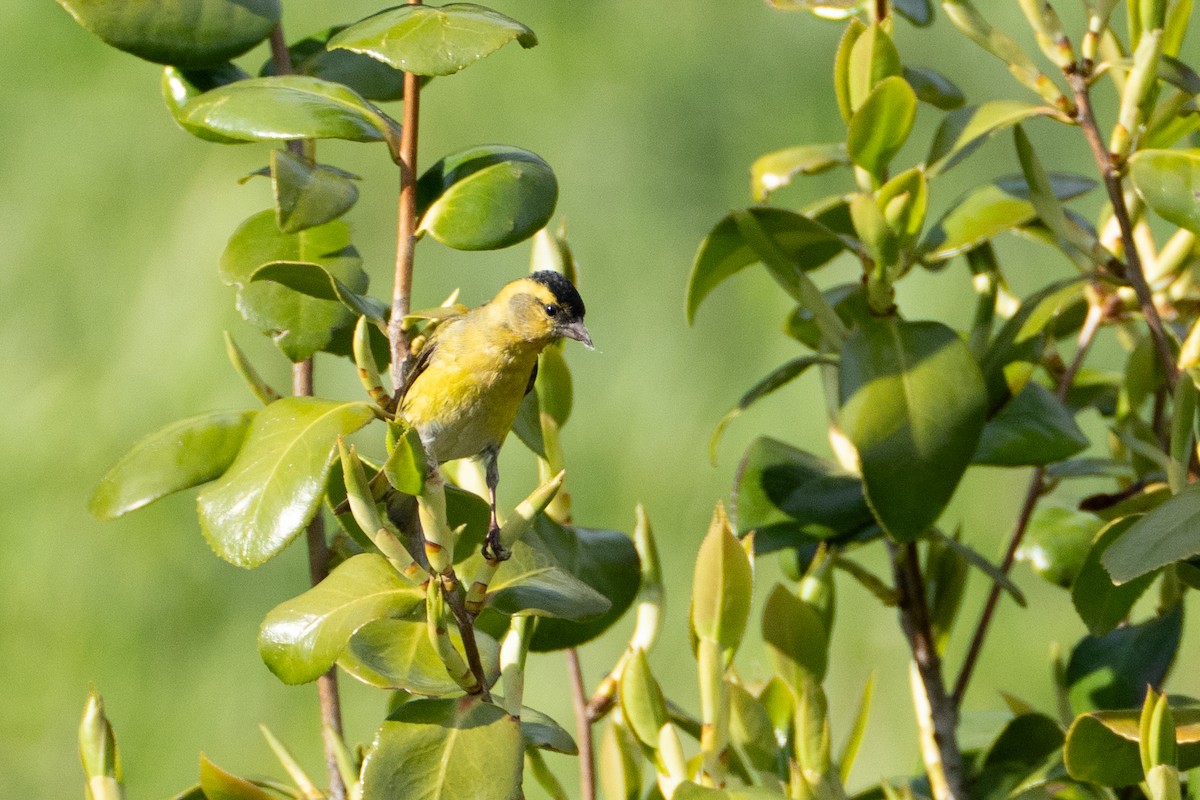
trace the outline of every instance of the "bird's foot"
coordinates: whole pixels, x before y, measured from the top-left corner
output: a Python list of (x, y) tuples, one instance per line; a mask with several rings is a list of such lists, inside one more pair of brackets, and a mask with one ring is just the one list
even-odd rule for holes
[(487, 532), (482, 548), (482, 556), (489, 561), (496, 562), (501, 562), (507, 560), (511, 557), (511, 551), (503, 546), (500, 541), (500, 531), (498, 527), (494, 525)]

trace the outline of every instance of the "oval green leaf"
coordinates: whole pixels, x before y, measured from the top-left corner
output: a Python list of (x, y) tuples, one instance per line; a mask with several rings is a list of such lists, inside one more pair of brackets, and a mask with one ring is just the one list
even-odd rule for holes
[(839, 376), (840, 419), (842, 430), (858, 450), (867, 500), (884, 530), (898, 541), (911, 541), (932, 525), (948, 503), (977, 446), (985, 420), (988, 393), (969, 347), (949, 328), (937, 322), (908, 322), (892, 318), (879, 320), (859, 328), (844, 345)]
[(914, 91), (902, 77), (894, 76), (880, 80), (851, 118), (847, 141), (847, 152), (852, 161), (880, 181), (887, 166), (907, 140), (915, 120), (917, 101)]
[[(1068, 731), (1063, 755), (1066, 768), (1071, 777), (1077, 780), (1113, 787), (1128, 786), (1140, 783), (1144, 776), (1139, 750), (1140, 728), (1139, 724), (1140, 710), (1096, 711), (1078, 716)], [(1175, 721), (1175, 738), (1178, 745), (1178, 767), (1185, 772), (1200, 765), (1200, 708), (1172, 708)]]
[(997, 466), (1025, 466), (1044, 465), (1067, 459), (1087, 448), (1089, 441), (1076, 423), (1073, 414), (1053, 393), (1039, 384), (1030, 382), (985, 425), (973, 463)]
[(663, 694), (649, 667), (644, 651), (635, 648), (631, 653), (621, 673), (619, 684), (619, 700), (625, 722), (640, 742), (651, 749), (657, 749), (660, 729), (668, 723), (667, 707)]
[(1183, 621), (1182, 605), (1176, 604), (1155, 617), (1141, 623), (1119, 627), (1102, 637), (1086, 636), (1076, 645), (1067, 664), (1065, 677), (1073, 708), (1109, 710), (1131, 708), (1141, 703), (1148, 686), (1159, 691), (1177, 655), (1181, 640)]
[(1103, 636), (1116, 628), (1118, 624), (1127, 618), (1135, 603), (1152, 583), (1158, 573), (1150, 572), (1117, 587), (1099, 561), (1108, 547), (1136, 523), (1141, 515), (1135, 515), (1117, 520), (1109, 524), (1097, 534), (1071, 587), (1073, 604), (1092, 635)]
[(281, 8), (279, 0), (154, 0), (59, 0), (60, 4), (85, 28), (112, 46), (149, 61), (189, 68), (200, 68), (214, 66), (244, 53), (265, 39), (280, 20)]
[(966, 100), (960, 88), (942, 74), (933, 69), (920, 67), (905, 67), (902, 74), (914, 91), (918, 100), (943, 110), (949, 111), (961, 107)]
[(199, 492), (198, 507), (202, 531), (215, 552), (230, 563), (248, 568), (260, 565), (281, 551), (307, 524), (318, 509), (334, 458), (337, 437), (360, 429), (375, 417), (371, 405), (364, 402), (338, 402), (299, 397), (279, 399), (261, 411), (252, 423), (237, 458), (220, 479)]
[(746, 550), (734, 535), (722, 507), (718, 506), (706, 536), (701, 543), (694, 571), (690, 619), (696, 635), (716, 642), (727, 660), (739, 645), (748, 622), (753, 589), (753, 570)]
[[(425, 593), (422, 588), (403, 578), (385, 558), (372, 553), (364, 553), (353, 557), (342, 563), (317, 585), (300, 595), (275, 607), (264, 619), (258, 637), (259, 652), (269, 669), (285, 683), (300, 684), (314, 680), (331, 668), (358, 629), (375, 620), (406, 614), (423, 605)], [(430, 651), (425, 623), (422, 619), (419, 624)], [(448, 691), (455, 687), (442, 667)]]
[(1138, 192), (1152, 209), (1167, 221), (1200, 234), (1200, 150), (1193, 149), (1184, 151), (1174, 150), (1145, 150), (1135, 153), (1130, 160), (1130, 175)]
[(533, 31), (519, 22), (489, 8), (470, 3), (453, 3), (444, 6), (418, 5), (399, 6), (368, 17), (335, 35), (328, 42), (329, 49), (341, 48), (368, 55), (396, 69), (421, 75), (442, 76), (457, 73), (514, 40), (527, 49), (537, 45), (537, 38)]
[(550, 166), (536, 154), (513, 147), (488, 145), (471, 148), (443, 158), (421, 176), (417, 186), (418, 205), (421, 216), (419, 232), (427, 232), (441, 243), (458, 250), (487, 250), (507, 247), (529, 238), (546, 225), (553, 214), (558, 194), (557, 180)]
[(1141, 518), (1108, 547), (1101, 559), (1102, 564), (1118, 585), (1136, 578), (1173, 562), (1185, 560), (1200, 554), (1200, 484), (1192, 484)]
[[(293, 71), (298, 74), (307, 75), (347, 86), (366, 99), (373, 101), (391, 101), (403, 99), (403, 72), (366, 55), (345, 50), (328, 50), (327, 45), (329, 39), (347, 27), (343, 25), (330, 28), (291, 44), (288, 49)], [(260, 71), (261, 76), (277, 75), (274, 59), (267, 59)]]
[(321, 165), (311, 164), (285, 150), (276, 149), (271, 151), (271, 173), (277, 225), (285, 233), (294, 233), (329, 222), (341, 216), (353, 206), (359, 196), (356, 186), (346, 173)]
[(817, 609), (797, 597), (781, 584), (776, 584), (767, 599), (763, 609), (762, 622), (762, 635), (776, 673), (792, 690), (796, 697), (800, 697), (807, 681), (822, 681), (826, 670), (828, 654), (828, 633)]
[(219, 134), (199, 126), (185, 125), (181, 117), (181, 110), (186, 103), (205, 92), (236, 81), (247, 79), (249, 75), (232, 63), (226, 63), (209, 68), (185, 70), (172, 66), (165, 66), (161, 83), (161, 89), (164, 101), (176, 122), (185, 130), (201, 139), (223, 144), (240, 144), (244, 141)]
[(1059, 506), (1042, 506), (1034, 514), (1030, 521), (1026, 535), (1016, 554), (1018, 560), (1029, 563), (1035, 573), (1047, 581), (1064, 588), (1069, 588), (1078, 574), (1086, 558), (1092, 542), (1103, 525), (1103, 521), (1093, 514)]
[[(435, 696), (458, 693), (462, 687), (449, 675), (444, 661), (430, 640), (427, 623), (423, 616), (417, 619), (376, 618), (354, 631), (338, 658), (338, 665), (360, 681), (379, 688), (402, 690), (418, 695)], [(491, 684), (499, 675), (499, 645), (495, 639), (477, 628), (474, 633), (485, 675)], [(458, 627), (451, 626), (449, 634), (455, 647), (462, 651), (462, 640)]]
[(841, 142), (828, 144), (804, 145), (789, 147), (763, 155), (754, 161), (751, 167), (751, 195), (756, 202), (765, 202), (771, 193), (789, 184), (796, 175), (815, 175), (837, 166), (850, 164), (845, 145)]
[(136, 443), (104, 476), (89, 500), (89, 511), (98, 518), (108, 520), (145, 506), (169, 494), (216, 479), (233, 463), (256, 411), (210, 413), (178, 421), (148, 435)]
[(241, 141), (269, 141), (303, 139), (342, 139), (361, 142), (382, 141), (395, 137), (394, 123), (353, 90), (343, 85), (308, 76), (290, 75), (246, 79), (215, 88), (188, 101), (178, 112), (177, 119), (188, 130), (199, 129), (218, 136)]

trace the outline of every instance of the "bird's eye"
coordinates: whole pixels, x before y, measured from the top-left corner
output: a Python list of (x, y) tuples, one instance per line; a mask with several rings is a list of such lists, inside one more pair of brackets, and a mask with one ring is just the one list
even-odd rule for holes
[(553, 317), (557, 315), (559, 311), (559, 307), (553, 304), (549, 304), (543, 307), (548, 316)]

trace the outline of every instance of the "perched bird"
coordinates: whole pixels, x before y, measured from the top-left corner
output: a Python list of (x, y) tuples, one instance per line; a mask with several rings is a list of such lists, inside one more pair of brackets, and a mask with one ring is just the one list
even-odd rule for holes
[(490, 498), (491, 519), (482, 554), (493, 561), (509, 557), (500, 545), (496, 510), (497, 458), (500, 447), (512, 427), (524, 395), (534, 388), (539, 354), (546, 346), (564, 337), (580, 341), (591, 350), (593, 344), (583, 321), (585, 306), (578, 292), (567, 278), (555, 271), (539, 271), (506, 284), (490, 302), (441, 323), (412, 361), (399, 400), (397, 416), (415, 428), (428, 454), (437, 463), (468, 457), (483, 459)]

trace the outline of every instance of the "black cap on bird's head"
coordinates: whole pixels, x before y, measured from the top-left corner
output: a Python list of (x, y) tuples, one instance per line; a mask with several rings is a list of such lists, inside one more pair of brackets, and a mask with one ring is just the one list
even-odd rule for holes
[(549, 269), (530, 273), (529, 279), (545, 287), (553, 296), (559, 308), (556, 324), (557, 332), (563, 336), (579, 341), (589, 348), (593, 347), (592, 341), (583, 321), (586, 310), (582, 298), (572, 283), (561, 273)]

